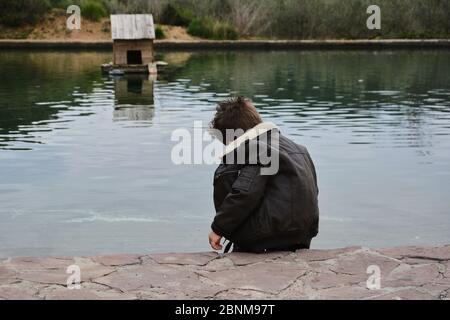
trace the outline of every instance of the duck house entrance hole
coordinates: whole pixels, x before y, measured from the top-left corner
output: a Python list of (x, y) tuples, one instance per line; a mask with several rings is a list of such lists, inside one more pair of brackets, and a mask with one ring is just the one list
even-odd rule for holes
[(141, 65), (142, 63), (142, 52), (139, 50), (128, 50), (127, 53), (127, 64), (132, 65)]

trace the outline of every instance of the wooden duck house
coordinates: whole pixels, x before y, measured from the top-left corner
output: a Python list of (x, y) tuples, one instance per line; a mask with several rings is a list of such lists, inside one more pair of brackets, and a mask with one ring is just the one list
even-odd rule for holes
[(104, 71), (114, 71), (126, 73), (152, 73), (152, 68), (154, 68), (154, 44), (155, 34), (152, 14), (119, 14), (117, 15), (111, 15), (111, 28), (113, 44), (113, 63), (102, 67)]

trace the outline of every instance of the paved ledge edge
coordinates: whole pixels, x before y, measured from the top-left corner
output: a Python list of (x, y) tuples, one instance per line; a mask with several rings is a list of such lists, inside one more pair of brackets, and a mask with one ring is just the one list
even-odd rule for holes
[[(0, 299), (188, 299), (429, 299), (442, 300), (450, 298), (450, 245), (434, 247), (420, 247), (414, 246), (377, 249), (353, 247), (325, 250), (300, 250), (296, 252), (277, 252), (265, 254), (232, 253), (223, 255), (213, 252), (183, 253), (120, 254), (85, 257), (17, 257), (0, 259)], [(67, 284), (70, 272), (79, 269), (81, 278), (80, 289), (68, 289)]]

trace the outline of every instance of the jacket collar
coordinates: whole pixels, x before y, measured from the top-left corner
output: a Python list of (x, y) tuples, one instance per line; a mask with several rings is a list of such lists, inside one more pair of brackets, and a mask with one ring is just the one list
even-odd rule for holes
[(238, 148), (241, 144), (248, 140), (251, 140), (257, 138), (258, 136), (263, 134), (269, 131), (276, 129), (278, 130), (278, 128), (274, 123), (270, 122), (263, 122), (248, 130), (243, 134), (225, 146), (224, 151), (220, 156), (220, 158), (224, 157), (224, 156)]

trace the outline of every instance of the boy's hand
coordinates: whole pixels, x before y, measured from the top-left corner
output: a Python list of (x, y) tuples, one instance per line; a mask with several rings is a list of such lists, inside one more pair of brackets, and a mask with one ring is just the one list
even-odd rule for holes
[(222, 249), (222, 245), (220, 243), (222, 236), (217, 235), (215, 232), (211, 231), (209, 234), (209, 242), (211, 246), (214, 250), (220, 250)]

